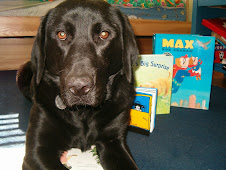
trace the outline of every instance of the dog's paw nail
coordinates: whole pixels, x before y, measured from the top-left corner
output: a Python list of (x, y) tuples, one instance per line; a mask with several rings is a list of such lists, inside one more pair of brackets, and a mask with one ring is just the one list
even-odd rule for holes
[(65, 106), (62, 100), (58, 94), (55, 99), (55, 101), (56, 107), (60, 109), (60, 110), (64, 110), (66, 108), (66, 104)]

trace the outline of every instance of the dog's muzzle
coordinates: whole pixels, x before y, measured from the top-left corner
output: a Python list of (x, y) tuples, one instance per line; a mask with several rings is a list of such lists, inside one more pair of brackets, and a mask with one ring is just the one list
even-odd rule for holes
[(69, 90), (72, 94), (76, 96), (80, 96), (87, 95), (92, 89), (94, 84), (93, 81), (92, 77), (85, 75), (84, 76), (74, 77), (73, 76), (68, 78), (67, 82), (66, 83), (66, 88), (69, 89)]
[(94, 79), (91, 75), (86, 72), (83, 73), (79, 75), (75, 73), (73, 74), (69, 74), (65, 76), (62, 76), (61, 83), (61, 93), (60, 95), (56, 97), (55, 102), (57, 107), (62, 110), (66, 108), (67, 107), (72, 107), (75, 105), (88, 105), (93, 106), (97, 105), (98, 101), (97, 96), (98, 91), (97, 93), (96, 88), (96, 84)]

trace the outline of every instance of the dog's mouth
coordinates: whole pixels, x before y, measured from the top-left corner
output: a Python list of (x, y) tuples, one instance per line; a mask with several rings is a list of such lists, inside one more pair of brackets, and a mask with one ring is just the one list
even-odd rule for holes
[(67, 108), (71, 108), (76, 105), (77, 106), (91, 106), (96, 107), (98, 104), (98, 102), (94, 102), (84, 101), (81, 99), (80, 99), (77, 101), (64, 101), (58, 94), (55, 99), (55, 104), (58, 109), (63, 110)]
[(74, 95), (69, 89), (68, 91), (63, 93), (64, 94), (58, 95), (56, 96), (55, 101), (55, 105), (58, 109), (63, 110), (67, 108), (71, 108), (75, 106), (90, 106), (95, 107), (99, 105), (103, 99), (104, 98), (103, 95), (97, 95), (100, 94), (95, 91), (96, 90), (91, 90), (88, 94), (84, 95), (78, 95), (80, 96)]
[(79, 106), (92, 106), (94, 107), (98, 105), (98, 102), (89, 101), (80, 99), (80, 98), (76, 100), (77, 99), (73, 99), (69, 101), (67, 100), (62, 99), (58, 94), (55, 99), (55, 104), (58, 109), (63, 110), (67, 108), (70, 108), (76, 105)]

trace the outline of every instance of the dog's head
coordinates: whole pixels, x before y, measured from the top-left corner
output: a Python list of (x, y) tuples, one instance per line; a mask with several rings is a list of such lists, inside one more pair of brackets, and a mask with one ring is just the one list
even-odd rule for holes
[(40, 25), (36, 39), (33, 47), (32, 56), (32, 61), (35, 68), (36, 84), (38, 85), (43, 78), (44, 72), (59, 78), (58, 86), (60, 87), (60, 95), (63, 101), (66, 106), (81, 105), (88, 105), (95, 106), (105, 99), (106, 95), (106, 87), (109, 81), (109, 78), (118, 73), (124, 74), (129, 83), (133, 83), (132, 64), (136, 60), (138, 53), (137, 46), (133, 32), (129, 22), (125, 16), (117, 9), (111, 6), (107, 3), (103, 1), (83, 0), (68, 0), (59, 5), (48, 13), (43, 19)]

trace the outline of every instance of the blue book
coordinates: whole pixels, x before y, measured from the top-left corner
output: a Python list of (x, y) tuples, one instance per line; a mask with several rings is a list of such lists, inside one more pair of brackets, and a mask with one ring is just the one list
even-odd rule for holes
[(153, 51), (154, 54), (161, 54), (165, 53), (168, 54), (172, 54), (174, 57), (173, 74), (172, 87), (171, 106), (185, 107), (189, 108), (200, 109), (209, 109), (209, 105), (211, 88), (214, 57), (215, 41), (215, 37), (194, 35), (176, 34), (154, 34)]

